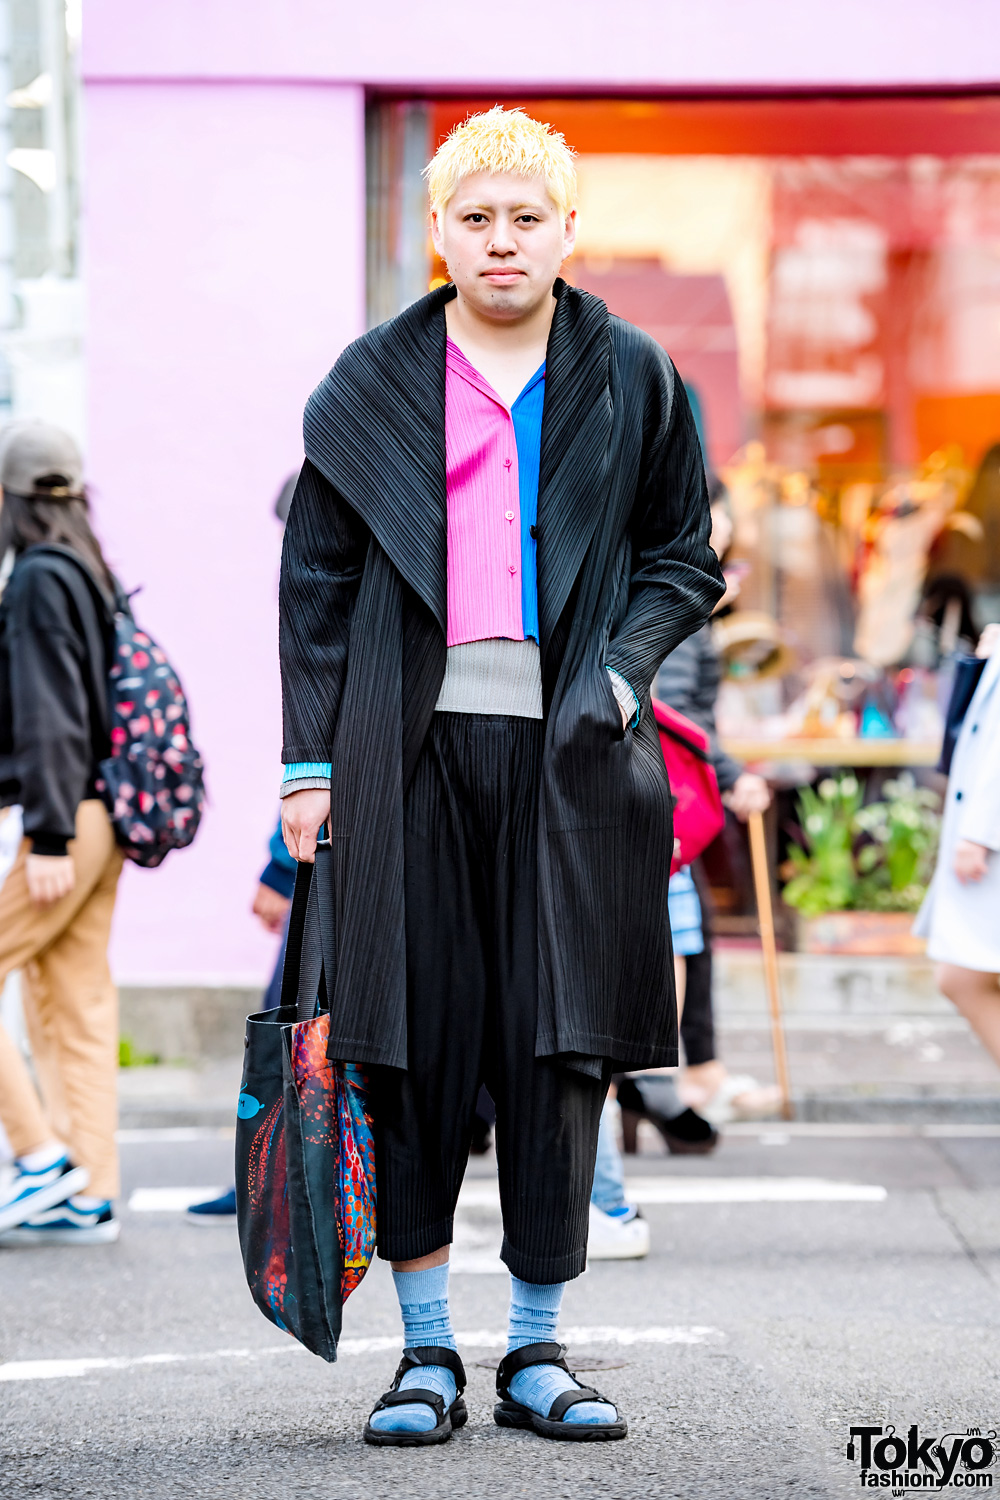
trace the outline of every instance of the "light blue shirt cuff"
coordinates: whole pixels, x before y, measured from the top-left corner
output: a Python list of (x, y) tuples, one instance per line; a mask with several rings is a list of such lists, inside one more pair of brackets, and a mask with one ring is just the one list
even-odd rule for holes
[(283, 782), (313, 778), (321, 778), (330, 779), (332, 772), (332, 763), (309, 762), (311, 763), (291, 763), (284, 766)]

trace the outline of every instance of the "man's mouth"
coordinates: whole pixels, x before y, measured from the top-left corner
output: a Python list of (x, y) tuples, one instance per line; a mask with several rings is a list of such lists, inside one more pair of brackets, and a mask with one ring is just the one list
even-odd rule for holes
[(524, 271), (516, 269), (506, 269), (494, 268), (481, 273), (484, 279), (489, 279), (501, 284), (509, 284), (525, 275)]

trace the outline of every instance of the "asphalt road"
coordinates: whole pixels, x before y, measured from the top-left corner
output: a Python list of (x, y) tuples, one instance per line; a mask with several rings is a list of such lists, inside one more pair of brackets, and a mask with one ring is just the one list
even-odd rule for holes
[[(715, 1191), (723, 1201), (649, 1203), (654, 1251), (645, 1262), (596, 1264), (566, 1291), (563, 1323), (580, 1364), (597, 1357), (612, 1366), (588, 1376), (622, 1406), (632, 1429), (625, 1443), (561, 1445), (492, 1425), (492, 1373), (474, 1362), (498, 1358), (507, 1305), (507, 1278), (492, 1271), (500, 1221), (489, 1200), (489, 1162), (475, 1164), (474, 1206), (463, 1210), (458, 1260), (473, 1268), (452, 1275), (453, 1317), (470, 1374), (468, 1427), (439, 1450), (371, 1450), (360, 1441), (363, 1418), (396, 1367), (398, 1326), (390, 1276), (378, 1264), (346, 1308), (344, 1353), (336, 1366), (324, 1366), (271, 1327), (249, 1302), (232, 1227), (194, 1228), (175, 1212), (125, 1212), (121, 1243), (97, 1249), (0, 1250), (0, 1497), (10, 1500), (101, 1496), (103, 1500), (285, 1500), (286, 1496), (354, 1500), (436, 1497), (750, 1497), (768, 1500), (858, 1493), (860, 1464), (845, 1455), (850, 1426), (919, 1427), (921, 1437), (995, 1426), (1000, 1400), (1000, 1136), (796, 1135), (770, 1127), (730, 1138), (708, 1163), (642, 1156), (633, 1168), (651, 1196)], [(217, 1138), (169, 1143), (141, 1136), (123, 1145), (127, 1190), (224, 1184), (230, 1175), (231, 1143)], [(887, 1195), (868, 1201), (728, 1201), (743, 1187), (773, 1197), (775, 1178), (883, 1186)]]

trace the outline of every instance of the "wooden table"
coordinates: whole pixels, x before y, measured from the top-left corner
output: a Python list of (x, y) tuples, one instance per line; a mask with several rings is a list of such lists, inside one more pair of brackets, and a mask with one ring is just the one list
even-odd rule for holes
[(792, 738), (774, 740), (752, 737), (722, 737), (719, 743), (729, 755), (746, 764), (767, 761), (804, 761), (815, 766), (836, 767), (933, 767), (938, 763), (941, 747), (939, 741), (925, 742), (883, 738)]

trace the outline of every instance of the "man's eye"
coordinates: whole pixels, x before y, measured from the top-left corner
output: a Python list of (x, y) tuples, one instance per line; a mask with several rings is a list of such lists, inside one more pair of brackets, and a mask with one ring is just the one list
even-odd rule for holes
[(481, 223), (485, 222), (485, 215), (475, 213), (467, 216), (467, 222), (477, 223)]

